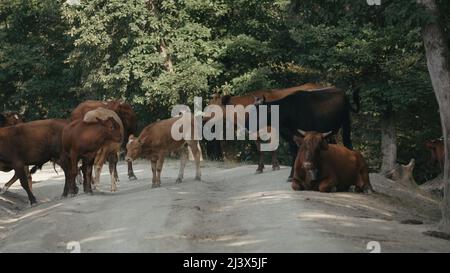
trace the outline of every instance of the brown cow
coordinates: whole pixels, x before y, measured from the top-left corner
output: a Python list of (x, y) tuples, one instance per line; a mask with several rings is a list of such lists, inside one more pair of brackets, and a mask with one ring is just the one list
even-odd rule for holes
[[(127, 140), (129, 135), (137, 133), (137, 118), (131, 106), (127, 103), (122, 102), (118, 101), (111, 101), (107, 102), (99, 101), (89, 100), (82, 103), (75, 108), (72, 112), (71, 116), (71, 120), (82, 119), (87, 112), (101, 107), (111, 110), (117, 113), (121, 120), (123, 124), (125, 137), (121, 147), (126, 148)], [(131, 161), (128, 164), (128, 176), (130, 180), (135, 180), (137, 179), (134, 173)], [(105, 156), (102, 158), (97, 158), (96, 160), (98, 164), (105, 162), (105, 158), (112, 158), (115, 156), (111, 154), (105, 154), (99, 156)], [(114, 171), (117, 173), (117, 170)]]
[[(300, 91), (313, 91), (317, 89), (323, 88), (323, 85), (315, 83), (307, 83), (302, 85), (294, 87), (282, 89), (262, 90), (252, 92), (245, 95), (239, 96), (228, 96), (230, 95), (220, 96), (219, 94), (215, 94), (209, 104), (213, 104), (222, 106), (231, 105), (242, 105), (245, 107), (249, 105), (253, 104), (260, 98), (264, 97), (266, 102), (270, 102), (278, 100)], [(258, 167), (256, 171), (257, 174), (262, 173), (264, 168), (264, 154), (261, 150), (261, 141), (258, 139), (256, 143), (259, 154), (259, 160)], [(277, 150), (272, 151), (272, 170), (279, 170), (280, 168), (277, 156)], [(268, 128), (268, 132), (270, 132), (270, 128)], [(236, 120), (234, 124), (237, 124)]]
[(427, 141), (425, 144), (426, 149), (428, 149), (431, 153), (431, 158), (432, 162), (430, 163), (437, 165), (440, 169), (442, 171), (444, 170), (445, 156), (445, 150), (444, 143), (442, 138), (438, 138), (440, 139), (435, 139)]
[(294, 140), (299, 147), (298, 153), (294, 165), (294, 174), (292, 182), (292, 186), (293, 190), (314, 190), (322, 192), (343, 191), (347, 191), (354, 185), (357, 192), (366, 192), (373, 191), (369, 178), (368, 171), (368, 167), (364, 159), (360, 153), (349, 149), (343, 146), (328, 143), (326, 137), (332, 133), (305, 132), (298, 130), (302, 137), (294, 136)]
[[(78, 161), (82, 159), (82, 170), (84, 178), (83, 184), (84, 192), (88, 193), (92, 193), (91, 182), (92, 184), (92, 169), (97, 151), (110, 142), (121, 142), (123, 137), (120, 126), (112, 116), (115, 115), (114, 111), (103, 109), (110, 112), (111, 116), (105, 120), (102, 117), (96, 118), (95, 122), (86, 122), (82, 119), (78, 119), (72, 122), (64, 128), (62, 135), (62, 141), (63, 151), (61, 157), (62, 165), (66, 176), (63, 197), (65, 197), (69, 194), (78, 194), (78, 189), (75, 182), (78, 171)], [(99, 110), (91, 110), (95, 112)]]
[(17, 177), (27, 193), (31, 204), (36, 203), (36, 199), (31, 190), (27, 179), (26, 166), (36, 165), (41, 166), (49, 161), (57, 162), (60, 156), (61, 150), (61, 136), (63, 129), (68, 122), (64, 120), (51, 120), (42, 120), (25, 123), (3, 128), (0, 128), (0, 171), (9, 171), (14, 170)]
[(103, 120), (109, 119), (107, 118), (112, 117), (119, 126), (122, 137), (120, 142), (111, 141), (106, 143), (104, 146), (99, 149), (95, 157), (94, 164), (95, 175), (93, 181), (94, 189), (97, 189), (100, 183), (100, 177), (102, 168), (105, 162), (108, 161), (111, 180), (111, 191), (114, 192), (118, 190), (116, 185), (118, 181), (117, 164), (119, 157), (120, 150), (124, 135), (124, 129), (122, 121), (119, 117), (114, 111), (108, 110), (102, 107), (98, 107), (95, 111), (90, 111), (85, 114), (83, 121), (88, 123), (92, 122), (96, 122), (97, 117)]
[[(169, 153), (173, 151), (181, 150), (181, 164), (178, 177), (176, 181), (177, 183), (181, 183), (183, 178), (185, 165), (187, 161), (187, 149), (186, 144), (191, 149), (196, 165), (196, 173), (195, 180), (201, 180), (200, 161), (200, 152), (198, 148), (198, 141), (181, 139), (182, 140), (177, 141), (172, 138), (171, 132), (172, 126), (182, 117), (175, 117), (153, 123), (144, 128), (139, 137), (130, 136), (127, 146), (127, 154), (126, 159), (129, 163), (139, 157), (150, 159), (153, 174), (152, 183), (152, 187), (160, 187), (161, 183), (161, 178), (160, 178), (165, 156)], [(194, 129), (193, 122), (191, 129)]]

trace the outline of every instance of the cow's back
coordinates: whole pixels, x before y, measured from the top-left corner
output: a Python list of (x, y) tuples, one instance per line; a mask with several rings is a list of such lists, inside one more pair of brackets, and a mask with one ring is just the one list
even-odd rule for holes
[(290, 129), (291, 133), (295, 132), (299, 129), (306, 131), (317, 131), (322, 132), (333, 131), (337, 132), (342, 125), (343, 121), (348, 113), (348, 107), (345, 94), (346, 93), (336, 88), (327, 88), (311, 92), (301, 91), (290, 95), (280, 100), (268, 103), (268, 105), (278, 105), (280, 114), (280, 125)]
[(106, 103), (101, 101), (89, 100), (79, 104), (72, 112), (71, 115), (71, 119), (72, 121), (76, 120), (83, 119), (84, 115), (88, 112), (92, 110), (96, 109), (100, 107), (106, 107)]
[(320, 159), (321, 163), (320, 169), (322, 170), (324, 178), (332, 175), (337, 178), (338, 185), (338, 190), (348, 190), (349, 187), (354, 184), (357, 179), (360, 173), (361, 169), (365, 167), (365, 162), (362, 156), (359, 152), (351, 150), (343, 146), (335, 144), (329, 144), (327, 151), (321, 151)]
[(181, 117), (176, 117), (167, 119), (155, 122), (149, 125), (143, 129), (138, 139), (143, 143), (143, 151), (144, 155), (151, 153), (155, 151), (159, 151), (163, 150), (170, 151), (175, 150), (181, 147), (185, 142), (184, 140), (178, 141), (174, 140), (171, 134), (172, 126)]
[(64, 128), (68, 122), (64, 120), (58, 120), (50, 119), (48, 120), (41, 120), (29, 122), (10, 127), (0, 129), (0, 137), (2, 138), (0, 151), (5, 156), (9, 158), (13, 161), (19, 159), (25, 161), (28, 165), (44, 163), (49, 160), (58, 158), (61, 151), (61, 136)]

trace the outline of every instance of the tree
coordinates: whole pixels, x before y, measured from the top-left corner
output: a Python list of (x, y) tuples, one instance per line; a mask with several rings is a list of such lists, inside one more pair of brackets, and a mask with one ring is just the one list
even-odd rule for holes
[(444, 197), (442, 207), (442, 218), (441, 229), (450, 233), (450, 143), (450, 80), (449, 53), (448, 40), (445, 38), (444, 33), (439, 21), (439, 8), (438, 3), (434, 0), (418, 0), (418, 3), (424, 5), (422, 6), (434, 16), (431, 21), (424, 25), (422, 32), (425, 48), (429, 73), (435, 94), (439, 105), (442, 129), (444, 139), (445, 151), (445, 158), (443, 182), (444, 184)]

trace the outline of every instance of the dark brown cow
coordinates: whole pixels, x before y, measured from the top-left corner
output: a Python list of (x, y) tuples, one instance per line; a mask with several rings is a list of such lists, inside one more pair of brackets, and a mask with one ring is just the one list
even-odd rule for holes
[(354, 185), (357, 192), (366, 192), (373, 191), (369, 178), (368, 171), (368, 167), (364, 159), (360, 153), (349, 149), (343, 146), (328, 143), (326, 137), (332, 133), (306, 132), (299, 130), (300, 137), (294, 135), (294, 140), (299, 147), (298, 153), (294, 165), (294, 174), (291, 187), (295, 190), (314, 190), (322, 192), (343, 191), (348, 191)]
[[(133, 135), (137, 134), (137, 119), (136, 115), (131, 106), (127, 103), (122, 102), (118, 101), (111, 101), (107, 102), (99, 101), (89, 100), (82, 103), (75, 108), (72, 112), (71, 116), (71, 120), (82, 119), (87, 112), (101, 107), (114, 111), (119, 116), (122, 121), (124, 129), (124, 140), (122, 144), (122, 148), (126, 148), (126, 146), (129, 135)], [(134, 173), (131, 161), (128, 164), (128, 176), (130, 180), (135, 180), (137, 179)], [(104, 162), (104, 159), (97, 159), (96, 162)], [(106, 157), (110, 157), (112, 155), (106, 155)]]
[[(245, 107), (249, 105), (254, 104), (256, 99), (264, 97), (266, 102), (271, 102), (279, 100), (292, 94), (301, 91), (313, 91), (317, 89), (323, 88), (323, 85), (315, 83), (307, 83), (302, 85), (294, 87), (282, 89), (262, 90), (251, 92), (245, 95), (239, 96), (230, 96), (228, 95), (222, 96), (219, 94), (215, 94), (209, 104), (213, 104), (221, 106), (232, 105), (242, 105)], [(258, 167), (255, 173), (262, 173), (264, 168), (264, 152), (261, 151), (261, 141), (257, 139), (256, 143), (259, 154), (259, 160)], [(280, 168), (277, 155), (277, 150), (272, 152), (272, 170), (279, 170)], [(237, 124), (236, 120), (234, 124)], [(267, 129), (270, 131), (270, 128)]]
[(3, 128), (0, 128), (0, 170), (8, 172), (14, 170), (16, 176), (20, 179), (20, 183), (27, 193), (31, 204), (36, 203), (36, 199), (31, 190), (27, 179), (26, 166), (36, 165), (41, 166), (49, 161), (58, 161), (61, 151), (61, 136), (63, 129), (68, 122), (64, 120), (51, 120), (42, 120), (25, 123)]
[(442, 138), (438, 139), (436, 139), (430, 140), (425, 143), (425, 147), (430, 151), (431, 155), (431, 163), (438, 166), (442, 172), (444, 170), (445, 156), (445, 150), (444, 143)]
[[(62, 142), (63, 150), (61, 158), (61, 162), (66, 176), (63, 197), (65, 197), (69, 194), (78, 194), (78, 189), (75, 182), (78, 171), (78, 161), (82, 159), (82, 171), (84, 176), (83, 187), (85, 193), (92, 193), (91, 182), (92, 184), (92, 170), (95, 158), (99, 149), (109, 142), (121, 142), (123, 137), (120, 126), (112, 116), (116, 115), (113, 111), (105, 110), (111, 112), (111, 117), (106, 118), (100, 117), (96, 119), (96, 122), (86, 122), (81, 119), (76, 119), (64, 128), (62, 135)], [(96, 110), (88, 111), (88, 113), (98, 111)]]

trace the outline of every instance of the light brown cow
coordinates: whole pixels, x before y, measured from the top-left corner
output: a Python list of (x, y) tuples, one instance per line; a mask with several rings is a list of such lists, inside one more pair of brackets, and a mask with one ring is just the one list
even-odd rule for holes
[[(307, 83), (302, 85), (289, 88), (279, 89), (266, 90), (262, 90), (251, 92), (245, 95), (237, 96), (230, 96), (228, 95), (222, 96), (219, 94), (215, 94), (209, 104), (212, 105), (212, 104), (221, 106), (232, 105), (241, 105), (245, 107), (249, 105), (254, 104), (260, 98), (265, 98), (265, 102), (270, 102), (282, 99), (294, 93), (302, 91), (313, 91), (324, 87), (323, 85), (315, 83)], [(258, 166), (256, 172), (258, 174), (263, 172), (264, 166), (264, 154), (261, 150), (261, 141), (259, 138), (256, 142), (258, 153), (259, 151), (259, 161)], [(272, 151), (272, 170), (279, 170), (280, 168), (277, 155), (277, 150)], [(268, 132), (270, 132), (272, 128), (268, 128)], [(236, 119), (234, 124), (238, 124), (237, 123)], [(237, 118), (235, 115), (235, 119)]]
[[(176, 117), (156, 122), (145, 127), (139, 137), (130, 136), (127, 146), (127, 153), (126, 160), (130, 162), (140, 157), (148, 159), (151, 161), (151, 166), (153, 175), (152, 182), (152, 187), (160, 187), (161, 183), (161, 173), (165, 157), (169, 152), (180, 150), (181, 152), (181, 163), (178, 177), (176, 181), (177, 183), (181, 183), (184, 175), (184, 170), (188, 157), (186, 145), (191, 149), (196, 165), (196, 180), (201, 180), (200, 161), (200, 155), (201, 151), (198, 148), (198, 141), (182, 139), (177, 141), (171, 136), (172, 125), (181, 118), (186, 117), (190, 114), (186, 114), (181, 117)], [(194, 130), (193, 119), (191, 130)]]
[(294, 136), (294, 140), (299, 147), (298, 153), (294, 165), (294, 174), (292, 182), (292, 189), (297, 190), (314, 190), (322, 192), (343, 191), (347, 191), (354, 185), (357, 192), (366, 192), (373, 191), (369, 178), (368, 171), (368, 167), (364, 159), (360, 153), (349, 149), (343, 146), (334, 144), (329, 144), (325, 138), (332, 133), (306, 132), (299, 130), (301, 137)]

